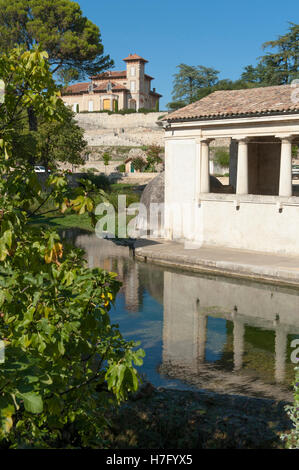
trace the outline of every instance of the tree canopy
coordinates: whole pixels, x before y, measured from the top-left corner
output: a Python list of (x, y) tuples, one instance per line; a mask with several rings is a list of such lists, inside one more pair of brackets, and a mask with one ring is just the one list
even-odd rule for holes
[(187, 103), (191, 103), (197, 99), (197, 94), (200, 89), (203, 88), (209, 87), (216, 83), (219, 72), (212, 68), (208, 68), (201, 65), (195, 66), (191, 66), (182, 63), (177, 66), (179, 70), (174, 76), (172, 97), (174, 101), (179, 100), (183, 101)]
[(80, 128), (75, 120), (73, 111), (63, 104), (62, 100), (58, 100), (55, 107), (56, 114), (59, 115), (59, 119), (53, 118), (50, 122), (43, 119), (43, 117), (40, 113), (36, 115), (38, 126), (36, 131), (30, 131), (27, 120), (25, 119), (15, 126), (12, 141), (14, 157), (21, 163), (26, 161), (32, 164), (41, 164), (47, 167), (55, 168), (59, 162), (70, 163), (74, 165), (80, 165), (84, 164), (84, 154), (87, 148), (87, 142), (84, 138), (84, 130)]
[(299, 77), (299, 24), (290, 23), (288, 32), (284, 35), (280, 36), (275, 40), (265, 42), (262, 47), (267, 51), (266, 54), (259, 58), (259, 61), (256, 67), (251, 65), (247, 66), (241, 78), (248, 81), (266, 86), (287, 84)]
[(16, 0), (0, 0), (0, 50), (7, 51), (17, 45), (21, 45), (28, 50), (32, 49), (34, 45), (39, 45), (41, 49), (47, 51), (52, 72), (59, 72), (61, 79), (72, 80), (98, 73), (112, 66), (113, 62), (108, 55), (104, 55), (104, 51), (99, 28), (83, 15), (78, 3), (68, 0)]
[(183, 64), (178, 65), (179, 72), (174, 75), (173, 88), (172, 96), (174, 101), (167, 105), (170, 110), (174, 110), (200, 99), (215, 91), (220, 90), (240, 89), (253, 87), (289, 84), (295, 79), (299, 77), (299, 24), (290, 23), (288, 32), (284, 35), (280, 36), (275, 40), (266, 42), (262, 46), (266, 53), (260, 57), (256, 66), (250, 65), (245, 67), (240, 79), (233, 81), (229, 79), (218, 79), (219, 72), (212, 68), (208, 68), (201, 66), (194, 67)]

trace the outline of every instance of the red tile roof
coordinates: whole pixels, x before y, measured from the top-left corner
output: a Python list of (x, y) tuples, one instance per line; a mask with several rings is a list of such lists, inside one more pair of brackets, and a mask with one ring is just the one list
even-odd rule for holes
[(299, 111), (299, 102), (295, 103), (292, 99), (292, 94), (295, 88), (290, 85), (282, 85), (280, 86), (262, 87), (249, 89), (217, 91), (196, 102), (191, 104), (172, 113), (167, 116), (168, 121), (182, 121), (191, 119), (216, 118), (245, 115), (271, 113), (281, 113), (295, 111)]
[(105, 80), (110, 77), (115, 78), (125, 78), (127, 77), (127, 73), (126, 70), (124, 71), (107, 71), (97, 75), (90, 77), (91, 79), (98, 80)]
[(110, 82), (112, 87), (112, 91), (130, 91), (125, 86), (118, 83), (107, 80), (106, 80), (97, 85), (94, 85), (94, 93), (106, 91), (108, 83)]
[(69, 94), (81, 94), (85, 92), (88, 92), (88, 86), (90, 83), (91, 82), (87, 82), (83, 83), (79, 83), (72, 85), (68, 86), (66, 89), (62, 90), (62, 95)]
[(127, 61), (141, 61), (145, 63), (149, 62), (140, 56), (134, 53), (135, 54), (130, 54), (129, 56), (122, 60)]
[(153, 91), (148, 92), (152, 95), (160, 97), (164, 96), (160, 94), (154, 91)]
[[(64, 90), (62, 91), (62, 95), (75, 94), (79, 94), (88, 93), (89, 89), (89, 85), (91, 85), (91, 81), (86, 83), (82, 83), (71, 85)], [(95, 83), (93, 86), (93, 90), (95, 93), (100, 92), (106, 91), (109, 80), (106, 79), (106, 81), (104, 81), (97, 85)], [(118, 83), (110, 81), (110, 82), (112, 86), (112, 91), (128, 91), (128, 89), (124, 86)]]

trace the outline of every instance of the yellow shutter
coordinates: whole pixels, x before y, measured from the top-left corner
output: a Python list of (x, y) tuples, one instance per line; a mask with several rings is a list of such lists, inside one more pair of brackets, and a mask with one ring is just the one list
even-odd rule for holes
[(106, 110), (110, 110), (110, 99), (104, 99), (103, 102), (103, 109)]

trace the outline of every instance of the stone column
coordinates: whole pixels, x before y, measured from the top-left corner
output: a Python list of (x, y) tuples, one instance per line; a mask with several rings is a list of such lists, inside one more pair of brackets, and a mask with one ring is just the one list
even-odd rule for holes
[(237, 171), (237, 175), (236, 194), (248, 194), (248, 141), (245, 137), (239, 140), (238, 147), (238, 158)]
[(200, 192), (203, 193), (209, 193), (210, 191), (210, 181), (209, 160), (209, 144), (211, 140), (212, 139), (203, 139), (205, 140), (201, 140), (201, 177)]
[(279, 191), (279, 196), (285, 196), (289, 197), (292, 196), (292, 137), (282, 137), (281, 140), (281, 155), (280, 168)]

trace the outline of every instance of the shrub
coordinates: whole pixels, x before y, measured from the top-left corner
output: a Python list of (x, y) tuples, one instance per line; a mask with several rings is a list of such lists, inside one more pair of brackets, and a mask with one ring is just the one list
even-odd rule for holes
[(95, 168), (89, 168), (87, 169), (86, 170), (87, 174), (93, 174), (98, 172), (99, 171)]
[(280, 439), (284, 440), (288, 449), (299, 449), (299, 367), (296, 367), (295, 370), (294, 396), (294, 404), (291, 406), (286, 406), (285, 408), (293, 424), (293, 428), (289, 434), (282, 434)]
[(132, 158), (132, 163), (134, 167), (134, 169), (138, 171), (142, 171), (145, 168), (146, 164), (145, 160), (142, 157), (138, 156), (133, 159)]
[(216, 148), (214, 152), (214, 161), (219, 165), (224, 168), (229, 166), (230, 159), (230, 155), (226, 148), (222, 147), (218, 147), (220, 148)]
[(105, 175), (104, 174), (100, 174), (94, 175), (96, 174), (88, 173), (90, 174), (82, 175), (80, 179), (83, 182), (80, 182), (81, 187), (83, 183), (87, 180), (91, 181), (92, 184), (98, 189), (100, 189), (104, 191), (109, 191), (110, 189), (110, 182), (109, 178)]
[(155, 109), (139, 108), (138, 112), (141, 113), (146, 114), (154, 112), (156, 112), (156, 110)]
[(122, 164), (118, 166), (117, 169), (119, 172), (124, 173), (125, 171), (125, 164)]
[(150, 172), (155, 172), (156, 170), (156, 165), (163, 162), (160, 156), (162, 149), (162, 148), (157, 145), (152, 145), (148, 147), (147, 152), (147, 166), (146, 170)]

